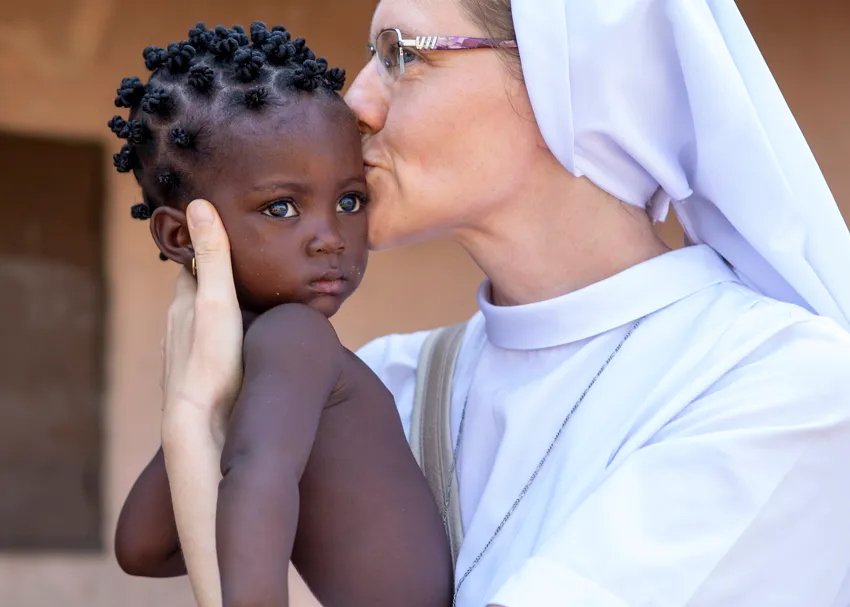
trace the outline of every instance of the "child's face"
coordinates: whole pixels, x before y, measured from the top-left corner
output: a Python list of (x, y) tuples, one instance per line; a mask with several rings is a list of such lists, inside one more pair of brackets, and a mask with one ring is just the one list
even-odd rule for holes
[(361, 282), (368, 255), (365, 203), (366, 187), (359, 133), (354, 119), (342, 104), (312, 96), (297, 100), (281, 111), (269, 106), (260, 114), (239, 114), (216, 140), (215, 159), (193, 175), (197, 193), (217, 207), (231, 242), (234, 276), (241, 307), (259, 313), (283, 303), (304, 303), (330, 317)]

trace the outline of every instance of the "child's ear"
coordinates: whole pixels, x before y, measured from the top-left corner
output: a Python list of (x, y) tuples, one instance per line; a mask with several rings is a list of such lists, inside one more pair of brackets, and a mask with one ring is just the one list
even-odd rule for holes
[(153, 211), (150, 222), (151, 234), (161, 253), (171, 260), (189, 268), (194, 253), (184, 211), (162, 205)]

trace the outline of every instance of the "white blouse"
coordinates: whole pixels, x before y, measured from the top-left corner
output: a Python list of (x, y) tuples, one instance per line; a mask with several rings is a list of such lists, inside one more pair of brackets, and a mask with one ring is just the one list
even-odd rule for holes
[[(702, 245), (667, 253), (584, 289), (546, 302), (502, 308), (488, 303), (486, 281), (479, 292), (480, 310), (469, 322), (456, 373), (452, 405), (455, 438), (465, 400), (468, 404), (458, 461), (459, 497), (465, 536), (456, 569), (459, 580), (481, 552), (531, 476), (568, 412), (635, 321), (645, 317), (579, 406), (523, 500), (459, 590), (457, 606), (680, 607), (846, 607), (850, 599), (850, 336), (833, 322), (748, 290), (712, 248)], [(394, 394), (406, 431), (410, 426), (417, 359), (427, 332), (381, 337), (358, 352)]]

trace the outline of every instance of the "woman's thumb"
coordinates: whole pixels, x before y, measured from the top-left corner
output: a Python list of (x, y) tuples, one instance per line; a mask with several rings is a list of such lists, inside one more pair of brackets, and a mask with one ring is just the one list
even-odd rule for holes
[(196, 261), (198, 280), (198, 300), (219, 301), (235, 301), (235, 289), (233, 281), (229, 242), (222, 223), (213, 205), (205, 200), (199, 199), (190, 203), (187, 210), (188, 224)]

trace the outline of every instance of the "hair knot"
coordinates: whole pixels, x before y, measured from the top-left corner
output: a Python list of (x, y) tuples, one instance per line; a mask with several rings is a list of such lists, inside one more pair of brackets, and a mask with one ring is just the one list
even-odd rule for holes
[(116, 115), (107, 122), (108, 126), (113, 133), (120, 138), (125, 138), (124, 134), (126, 127), (126, 121), (120, 115)]
[(167, 50), (160, 47), (152, 46), (144, 48), (143, 55), (147, 69), (151, 71), (155, 71), (163, 66), (167, 60), (169, 55)]
[(194, 65), (189, 70), (188, 82), (192, 87), (201, 92), (207, 92), (212, 89), (215, 77), (215, 73), (213, 69), (204, 65)]
[(122, 139), (126, 139), (129, 143), (136, 144), (142, 144), (148, 141), (150, 137), (150, 132), (144, 124), (138, 120), (125, 121), (121, 116), (116, 115), (107, 123), (112, 132)]
[(259, 109), (264, 105), (268, 96), (268, 90), (262, 86), (258, 86), (244, 92), (244, 102), (247, 108), (252, 109)]
[(203, 39), (203, 35), (207, 30), (206, 25), (202, 22), (198, 22), (195, 27), (189, 30), (188, 35), (188, 43), (192, 46), (199, 52), (203, 52), (207, 50), (206, 45)]
[(130, 147), (129, 144), (124, 144), (119, 152), (113, 155), (113, 162), (117, 171), (121, 173), (127, 173), (133, 170), (136, 165), (136, 156), (134, 152)]
[(298, 63), (302, 63), (308, 60), (316, 60), (316, 55), (306, 44), (306, 40), (302, 37), (298, 37), (293, 42), (295, 50), (293, 60)]
[(343, 89), (346, 81), (346, 73), (344, 69), (336, 67), (328, 69), (325, 75), (328, 87), (332, 90), (337, 92)]
[(172, 74), (185, 73), (189, 69), (191, 61), (197, 53), (196, 49), (188, 42), (184, 41), (182, 42), (169, 44), (166, 65), (168, 69)]
[(122, 79), (121, 85), (117, 90), (117, 96), (115, 100), (116, 107), (120, 107), (133, 108), (139, 104), (145, 93), (145, 86), (139, 78), (135, 77)]
[(145, 203), (141, 203), (131, 206), (131, 214), (132, 218), (139, 220), (147, 220), (151, 218), (151, 210), (149, 206)]
[(262, 45), (262, 49), (270, 62), (275, 65), (283, 65), (295, 57), (296, 51), (295, 45), (290, 40), (288, 32), (273, 31)]
[(250, 39), (246, 32), (245, 28), (240, 25), (234, 25), (231, 31), (231, 36), (235, 38), (240, 46), (246, 46), (250, 44)]
[(147, 91), (141, 102), (142, 109), (147, 113), (155, 115), (166, 116), (170, 113), (173, 108), (173, 98), (169, 92), (159, 87), (150, 87)]
[(299, 89), (307, 91), (313, 91), (323, 84), (325, 72), (327, 68), (327, 61), (318, 61), (307, 59), (294, 73), (292, 83)]
[(264, 65), (266, 57), (264, 53), (257, 49), (241, 48), (235, 54), (233, 58), (235, 65), (235, 72), (238, 79), (243, 82), (250, 82), (256, 79), (259, 75)]
[(171, 132), (171, 140), (173, 144), (180, 148), (185, 149), (191, 148), (194, 142), (192, 136), (184, 129), (180, 127), (174, 127)]
[(260, 47), (267, 41), (271, 34), (264, 22), (258, 21), (251, 24), (250, 29), (251, 40), (255, 45)]
[(124, 136), (130, 143), (138, 145), (146, 143), (151, 137), (151, 133), (145, 124), (139, 120), (129, 120), (126, 124), (124, 133)]
[(178, 175), (174, 172), (166, 169), (157, 175), (157, 183), (167, 192), (173, 191), (179, 187), (180, 180)]
[[(219, 59), (230, 59), (240, 46), (240, 41), (238, 33), (232, 31), (221, 25), (212, 30), (207, 30), (202, 34), (203, 40), (208, 50)], [(242, 34), (246, 39), (248, 38)]]

